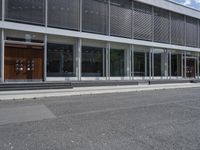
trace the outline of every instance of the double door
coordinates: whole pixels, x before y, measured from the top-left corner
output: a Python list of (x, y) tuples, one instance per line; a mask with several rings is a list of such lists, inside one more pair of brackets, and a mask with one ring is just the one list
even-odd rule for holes
[(42, 46), (22, 45), (6, 44), (5, 47), (5, 61), (4, 68), (5, 81), (10, 81), (8, 80), (15, 81), (26, 81), (43, 80), (43, 48)]

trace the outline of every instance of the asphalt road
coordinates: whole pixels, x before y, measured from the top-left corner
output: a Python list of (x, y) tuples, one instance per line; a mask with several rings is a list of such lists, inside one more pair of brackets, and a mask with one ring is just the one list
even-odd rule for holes
[(136, 92), (112, 94), (92, 95), (40, 99), (11, 101), (0, 101), (0, 150), (200, 150), (200, 88), (190, 88), (186, 89), (164, 90), (140, 92)]

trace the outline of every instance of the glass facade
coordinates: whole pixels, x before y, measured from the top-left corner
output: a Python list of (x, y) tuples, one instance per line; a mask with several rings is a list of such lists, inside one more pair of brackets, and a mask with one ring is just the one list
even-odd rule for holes
[(135, 46), (134, 49), (133, 60), (134, 72), (134, 76), (137, 77), (142, 77), (149, 76), (149, 59), (150, 55), (149, 57), (150, 54), (149, 49), (147, 47)]
[(44, 25), (45, 23), (45, 0), (5, 0), (5, 19), (8, 20), (19, 22), (23, 22), (27, 23), (34, 24)]
[[(191, 47), (190, 51), (198, 51), (197, 47), (200, 47), (200, 20), (196, 18), (191, 17), (173, 12), (160, 8), (135, 1), (125, 0), (33, 0), (29, 1), (23, 0), (5, 0), (5, 25), (10, 23), (7, 21), (22, 23), (22, 28), (27, 24), (41, 25), (40, 27), (34, 26), (27, 26), (27, 30), (32, 31), (38, 28), (37, 33), (13, 30), (9, 30), (5, 28), (5, 42), (14, 43), (21, 43), (29, 45), (38, 45), (47, 50), (46, 61), (47, 77), (78, 77), (78, 79), (82, 77), (105, 77), (107, 80), (110, 77), (143, 77), (151, 79), (156, 79), (164, 77), (168, 78), (173, 77), (188, 77), (193, 78), (199, 74), (199, 54), (188, 52), (184, 55), (184, 45), (188, 49)], [(2, 13), (1, 0), (0, 1), (0, 18)], [(8, 26), (8, 28), (15, 29), (21, 25), (17, 24), (16, 28)], [(65, 37), (69, 34), (77, 38)], [(53, 27), (67, 30), (61, 30), (53, 29)], [(96, 34), (86, 34), (81, 32), (87, 32)], [(174, 51), (168, 48), (174, 46)], [(100, 41), (92, 40), (87, 40), (94, 38)], [(166, 49), (164, 44), (160, 45), (159, 43), (166, 43)], [(71, 32), (68, 30), (79, 31), (77, 32)], [(45, 36), (48, 37), (45, 44)], [(148, 41), (152, 48), (148, 47)], [(181, 45), (182, 47), (177, 47), (174, 45)], [(58, 36), (56, 32), (64, 37)], [(103, 37), (108, 38), (104, 41)], [(49, 35), (45, 35), (46, 31)], [(130, 47), (134, 47), (132, 51)], [(48, 10), (45, 10), (47, 5)], [(61, 33), (63, 31), (66, 33)]]
[(70, 29), (78, 30), (79, 28), (79, 0), (49, 0), (48, 3), (48, 26), (57, 27), (63, 28)]
[(74, 61), (73, 45), (60, 44), (48, 43), (47, 46), (47, 76), (50, 77), (71, 77), (75, 76), (74, 71), (74, 66), (73, 59)]
[(81, 68), (82, 73), (82, 77), (101, 77), (105, 76), (104, 69), (104, 58), (105, 52), (104, 48), (98, 47), (82, 46), (82, 70)]
[(164, 51), (166, 50), (160, 49), (154, 49), (153, 52), (153, 76), (157, 77), (161, 76), (160, 77), (168, 76), (168, 71), (166, 70), (169, 70), (165, 67), (167, 67), (167, 62), (168, 58), (167, 58), (168, 56), (166, 52)]
[(173, 51), (169, 54), (171, 54), (171, 63), (169, 63), (169, 67), (171, 64), (171, 71), (168, 72), (171, 72), (171, 76), (174, 77), (178, 77), (182, 76), (182, 71), (181, 73), (182, 67), (182, 63), (181, 65), (182, 61), (182, 58), (183, 60), (182, 55), (181, 53), (176, 51)]
[(125, 76), (125, 61), (124, 63), (125, 55), (125, 50), (113, 49), (111, 49), (110, 52), (110, 76), (113, 77), (111, 76), (116, 77), (121, 77)]

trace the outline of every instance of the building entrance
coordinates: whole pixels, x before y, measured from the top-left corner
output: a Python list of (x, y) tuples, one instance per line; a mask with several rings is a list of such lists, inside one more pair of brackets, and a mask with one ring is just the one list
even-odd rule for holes
[(4, 75), (5, 81), (42, 81), (43, 79), (43, 46), (24, 45), (10, 44), (6, 44), (5, 47), (5, 63)]

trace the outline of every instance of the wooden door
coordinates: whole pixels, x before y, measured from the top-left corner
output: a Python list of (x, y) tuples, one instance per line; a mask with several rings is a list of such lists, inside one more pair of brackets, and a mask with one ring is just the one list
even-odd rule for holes
[(39, 46), (21, 45), (6, 44), (5, 49), (5, 73), (5, 80), (22, 80), (26, 81), (37, 80), (43, 80), (43, 47)]

